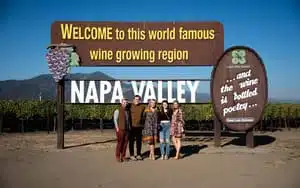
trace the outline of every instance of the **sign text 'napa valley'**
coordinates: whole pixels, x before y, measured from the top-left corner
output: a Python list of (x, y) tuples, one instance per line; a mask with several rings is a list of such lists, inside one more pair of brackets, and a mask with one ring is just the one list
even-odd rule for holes
[(199, 85), (200, 81), (193, 81), (189, 80), (181, 81), (119, 81), (105, 81), (83, 80), (78, 81), (72, 80), (70, 83), (70, 94), (66, 94), (70, 96), (70, 103), (119, 103), (122, 98), (128, 98), (129, 100), (133, 99), (136, 94), (142, 97), (142, 103), (147, 103), (149, 99), (154, 99), (160, 102), (166, 100), (171, 103), (175, 100), (177, 100), (181, 103), (199, 103)]

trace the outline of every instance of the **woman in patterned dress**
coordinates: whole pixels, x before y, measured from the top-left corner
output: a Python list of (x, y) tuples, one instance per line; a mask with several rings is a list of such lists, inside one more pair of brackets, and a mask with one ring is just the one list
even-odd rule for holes
[(176, 150), (176, 154), (175, 159), (179, 159), (180, 158), (181, 140), (182, 136), (183, 138), (184, 130), (184, 115), (182, 110), (178, 101), (174, 101), (173, 106), (173, 112), (171, 124), (171, 132), (172, 140)]
[(155, 153), (154, 155), (155, 148), (155, 144), (158, 140), (158, 111), (156, 108), (156, 101), (153, 99), (149, 101), (149, 104), (147, 108), (145, 109), (143, 117), (145, 122), (143, 132), (143, 141), (147, 143), (148, 143), (150, 152), (149, 157), (151, 160), (155, 160)]

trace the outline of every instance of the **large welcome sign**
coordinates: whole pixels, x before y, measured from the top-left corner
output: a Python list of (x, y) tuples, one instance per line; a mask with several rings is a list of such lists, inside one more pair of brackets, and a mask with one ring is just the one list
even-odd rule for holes
[(51, 43), (56, 44), (65, 43), (74, 45), (80, 58), (80, 66), (171, 66), (208, 65), (215, 65), (218, 59), (224, 51), (224, 36), (223, 25), (218, 22), (80, 22), (72, 21), (64, 22), (60, 21), (52, 23), (51, 32)]
[(100, 104), (109, 103), (118, 103), (124, 98), (133, 99), (135, 95), (139, 95), (142, 99), (141, 103), (147, 103), (149, 99), (155, 99), (159, 103), (166, 100), (171, 103), (175, 100), (177, 100), (181, 103), (207, 103), (209, 98), (209, 97), (202, 93), (200, 93), (200, 83), (209, 80), (183, 80), (169, 81), (142, 80), (131, 80), (133, 81), (125, 80), (110, 81), (100, 80), (102, 81), (94, 80), (72, 80), (70, 81), (66, 81), (65, 88), (66, 86), (66, 91), (65, 95), (67, 103), (96, 103)]
[(244, 131), (249, 129), (256, 125), (263, 115), (265, 105), (267, 101), (267, 78), (265, 68), (261, 58), (259, 56), (254, 50), (247, 47), (233, 47), (225, 51), (214, 69), (212, 74), (211, 93), (212, 101), (215, 113), (221, 122), (230, 128), (237, 131)]
[(223, 25), (218, 22), (92, 22), (70, 21), (57, 21), (52, 24), (51, 29), (51, 44), (48, 48), (46, 57), (50, 72), (57, 84), (57, 148), (64, 148), (64, 103), (117, 103), (124, 97), (131, 99), (135, 95), (140, 95), (144, 104), (150, 99), (155, 99), (159, 102), (166, 100), (172, 103), (175, 99), (182, 103), (203, 103), (208, 102), (209, 98), (205, 98), (200, 92), (201, 86), (200, 87), (201, 80), (156, 80), (150, 80), (140, 81), (130, 80), (124, 81), (118, 80), (114, 81), (100, 80), (65, 80), (65, 76), (70, 72), (70, 68), (76, 66), (192, 66), (215, 66), (217, 61), (224, 51), (224, 32)]

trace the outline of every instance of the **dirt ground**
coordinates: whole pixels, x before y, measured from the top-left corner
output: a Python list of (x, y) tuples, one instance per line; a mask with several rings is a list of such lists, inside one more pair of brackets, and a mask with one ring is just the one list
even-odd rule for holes
[[(220, 187), (225, 188), (300, 188), (300, 130), (260, 133), (256, 132), (255, 142), (258, 146), (253, 149), (246, 148), (238, 137), (222, 137), (222, 148), (213, 147), (213, 139), (211, 135), (185, 136), (183, 143), (182, 154), (184, 158), (180, 160), (156, 161), (145, 160), (136, 162), (131, 161), (123, 163), (117, 163), (114, 157), (115, 143), (115, 134), (110, 130), (104, 130), (104, 134), (99, 131), (78, 131), (65, 133), (65, 150), (56, 150), (56, 134), (50, 133), (0, 134), (0, 188), (7, 188), (115, 188), (119, 187), (138, 188), (158, 188), (162, 187), (185, 188), (193, 187), (208, 188)], [(143, 145), (143, 152), (147, 151), (147, 146)]]

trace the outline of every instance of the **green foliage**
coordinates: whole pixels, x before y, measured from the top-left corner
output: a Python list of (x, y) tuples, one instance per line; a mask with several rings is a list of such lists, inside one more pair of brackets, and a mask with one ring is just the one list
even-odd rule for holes
[(16, 105), (17, 103), (13, 101), (10, 101), (4, 100), (0, 102), (0, 108), (1, 112), (3, 115), (10, 114), (16, 114), (17, 109)]
[(272, 118), (273, 116), (272, 106), (274, 105), (268, 104), (265, 106), (264, 113), (264, 119), (267, 120)]
[[(47, 118), (49, 115), (53, 115), (56, 110), (56, 103), (53, 101), (38, 101), (22, 100), (16, 101), (0, 100), (0, 115), (7, 115), (12, 114), (16, 115), (16, 117), (25, 119), (37, 117)], [(114, 110), (118, 108), (118, 104), (101, 105), (93, 104), (90, 105), (86, 104), (69, 104), (65, 105), (66, 119), (105, 119), (112, 119)], [(283, 118), (300, 118), (300, 104), (266, 104), (264, 114), (264, 119)], [(196, 120), (200, 121), (205, 120), (211, 120), (213, 116), (213, 110), (211, 104), (183, 104), (182, 107), (185, 116), (185, 120)]]
[(101, 108), (101, 106), (93, 104), (94, 105), (89, 105), (87, 111), (87, 119), (93, 120), (95, 119), (99, 119), (103, 117), (103, 108)]
[(206, 120), (211, 120), (213, 117), (213, 112), (212, 105), (210, 104), (203, 104), (205, 105), (201, 105), (203, 109), (203, 119)]
[(195, 118), (195, 114), (198, 114), (194, 112), (193, 114), (193, 111), (195, 111), (195, 107), (191, 105), (189, 108), (187, 105), (182, 105), (182, 107), (184, 114), (184, 119), (187, 120), (191, 120)]
[(101, 118), (106, 119), (112, 119), (113, 117), (113, 113), (119, 106), (120, 105), (111, 104), (109, 105), (102, 105), (99, 107), (103, 108), (103, 117)]
[(17, 108), (15, 109), (17, 110), (16, 113), (17, 117), (23, 119), (28, 119), (35, 116), (42, 116), (42, 114), (44, 110), (41, 111), (42, 107), (42, 104), (38, 101), (30, 101), (26, 100), (24, 101), (16, 101), (15, 104)]

